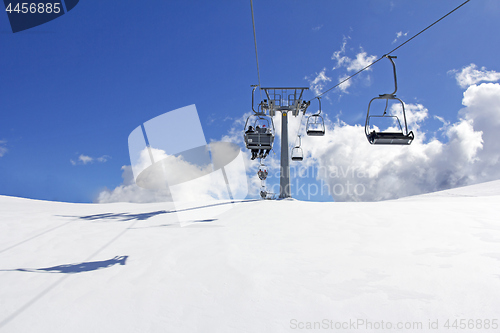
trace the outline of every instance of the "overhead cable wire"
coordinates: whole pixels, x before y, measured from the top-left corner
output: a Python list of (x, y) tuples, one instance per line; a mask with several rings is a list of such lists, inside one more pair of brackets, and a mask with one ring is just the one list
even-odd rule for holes
[(407, 40), (392, 50), (388, 52), (373, 62), (368, 65), (357, 72), (346, 78), (334, 86), (325, 91), (311, 99), (309, 102), (320, 97), (328, 92), (341, 85), (352, 78), (375, 64), (401, 47), (409, 42), (427, 30), (460, 8), (471, 0), (467, 0), (443, 16)]
[(262, 98), (262, 93), (260, 89), (261, 87), (260, 73), (259, 66), (258, 54), (257, 47), (256, 31), (255, 27), (255, 23), (253, 6), (253, 2), (254, 1), (250, 0), (251, 8), (252, 20), (253, 30), (254, 42), (256, 59), (257, 71), (259, 87), (259, 91), (261, 95), (261, 100)]

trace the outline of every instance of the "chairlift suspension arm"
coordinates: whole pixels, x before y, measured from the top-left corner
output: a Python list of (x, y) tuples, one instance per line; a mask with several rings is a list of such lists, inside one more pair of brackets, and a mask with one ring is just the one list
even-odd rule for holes
[(301, 147), (301, 135), (298, 135), (297, 138), (296, 142), (298, 142), (292, 149), (293, 151), (293, 148)]
[(393, 93), (387, 95), (390, 95), (395, 96), (398, 87), (397, 86), (397, 79), (396, 68), (395, 64), (393, 60), (393, 58), (397, 58), (397, 56), (384, 55), (384, 57), (388, 58), (390, 60), (393, 67), (394, 81), (395, 89)]
[(252, 109), (254, 113), (257, 113), (254, 108), (254, 93), (257, 87), (257, 85), (253, 85), (250, 87), (253, 87), (252, 94)]

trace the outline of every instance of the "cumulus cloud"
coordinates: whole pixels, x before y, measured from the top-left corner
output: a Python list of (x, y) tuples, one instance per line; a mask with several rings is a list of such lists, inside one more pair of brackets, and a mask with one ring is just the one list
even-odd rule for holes
[[(472, 64), (459, 70), (449, 71), (454, 75), (459, 85), (465, 90), (462, 102), (464, 108), (457, 111), (459, 120), (453, 121), (432, 115), (423, 104), (405, 104), (406, 113), (409, 129), (414, 132), (416, 138), (411, 146), (371, 146), (366, 139), (363, 126), (346, 124), (339, 119), (332, 121), (326, 117), (327, 134), (323, 137), (315, 138), (303, 137), (303, 146), (306, 150), (304, 165), (317, 170), (316, 177), (336, 201), (372, 201), (390, 199), (451, 188), (500, 178), (500, 144), (495, 136), (500, 130), (500, 83), (480, 83), (486, 81), (494, 82), (500, 79), (500, 73)], [(369, 56), (362, 50), (353, 58), (345, 56), (348, 38), (344, 38), (341, 49), (333, 53), (332, 59), (336, 62), (334, 69), (345, 68), (348, 73), (338, 77), (340, 82), (351, 72), (359, 70), (375, 60), (376, 56)], [(429, 140), (423, 125), (430, 115), (444, 124), (438, 131), (441, 135), (437, 140), (435, 132)], [(389, 109), (391, 114), (397, 115), (401, 119), (401, 108), (399, 104), (394, 104)], [(338, 88), (345, 93), (352, 82), (348, 81)], [(399, 32), (397, 38), (404, 37), (405, 33)]]
[[(349, 37), (344, 37), (342, 45), (340, 50), (333, 52), (332, 58), (336, 63), (332, 70), (338, 70), (336, 69), (346, 68), (347, 73), (343, 74), (338, 77), (338, 81), (339, 83), (346, 79), (350, 75), (355, 73), (366, 67), (372, 63), (377, 59), (377, 55), (370, 55), (366, 52), (360, 47), (360, 51), (352, 58), (346, 55), (346, 47)], [(347, 93), (347, 89), (352, 85), (352, 79), (345, 82), (340, 85), (339, 88), (342, 93)], [(370, 83), (370, 79), (369, 75), (364, 77), (368, 84)], [(367, 71), (371, 70), (369, 67)]]
[(80, 154), (78, 158), (76, 160), (70, 159), (70, 163), (73, 165), (78, 165), (76, 164), (84, 165), (93, 163), (96, 161), (100, 163), (104, 163), (108, 161), (109, 158), (110, 160), (110, 156), (106, 155), (100, 156), (102, 157), (95, 158), (82, 154)]
[(338, 88), (344, 93), (348, 93), (347, 89), (351, 86), (351, 82), (352, 81), (348, 80), (344, 82), (342, 82), (348, 78), (348, 76), (347, 74), (338, 78), (338, 83), (341, 83)]
[(408, 34), (408, 32), (404, 33), (401, 31), (396, 33), (396, 37), (393, 41), (392, 43), (394, 44), (395, 43), (402, 37), (406, 37)]
[[(209, 166), (192, 163), (181, 156), (168, 156), (163, 150), (153, 148), (142, 150), (133, 166), (128, 165), (122, 167), (122, 173), (123, 183), (113, 189), (104, 189), (95, 200), (100, 203), (115, 202), (156, 202), (169, 201), (173, 202), (186, 201), (209, 201), (215, 199), (228, 199), (228, 190), (224, 178), (220, 170), (208, 174)], [(210, 142), (210, 147), (213, 165), (218, 169), (218, 165), (226, 164), (224, 158), (221, 162), (217, 156), (225, 156), (233, 154), (234, 147), (227, 147), (222, 144), (228, 141), (240, 147), (238, 158), (242, 163), (235, 161), (226, 166), (224, 170), (229, 181), (232, 198), (241, 199), (247, 196), (258, 197), (261, 187), (261, 182), (256, 175), (260, 166), (258, 162), (250, 160), (250, 151), (244, 148), (243, 131), (246, 120), (254, 112), (247, 112), (241, 117), (234, 119), (232, 126), (219, 142)], [(265, 160), (265, 167), (270, 173), (270, 182), (279, 183), (279, 156), (273, 152)], [(290, 148), (295, 143), (294, 139), (300, 126), (304, 126), (305, 118), (299, 117), (291, 117), (289, 121), (289, 134)], [(156, 186), (156, 190), (149, 190), (138, 186), (134, 177), (145, 171), (150, 174), (146, 178), (142, 177), (138, 182), (149, 188), (154, 188), (156, 184), (175, 182), (180, 179), (194, 179), (184, 183), (172, 186)], [(279, 152), (279, 143), (281, 135), (281, 117), (277, 116), (273, 118), (276, 131), (275, 148)], [(156, 174), (159, 170), (154, 168), (150, 171), (146, 170), (151, 164), (151, 153), (154, 161), (167, 161), (160, 165), (162, 170), (168, 170), (168, 175)], [(275, 190), (278, 194), (278, 189), (268, 186), (269, 191)]]
[(7, 141), (5, 140), (0, 140), (0, 157), (4, 156), (5, 154), (8, 150), (6, 147), (6, 145)]
[(82, 164), (86, 164), (91, 163), (94, 159), (92, 157), (81, 154), (78, 159)]
[(374, 55), (368, 55), (360, 46), (360, 52), (356, 54), (354, 58), (351, 58), (345, 55), (346, 51), (347, 40), (351, 38), (344, 36), (342, 45), (340, 50), (334, 52), (331, 58), (336, 61), (336, 65), (333, 68), (333, 70), (345, 67), (348, 72), (356, 72), (362, 69), (375, 61), (378, 58)]
[(311, 80), (310, 81), (309, 77), (305, 77), (306, 80), (309, 80), (310, 85), (310, 89), (317, 95), (321, 94), (326, 84), (332, 80), (330, 77), (326, 76), (326, 68), (323, 68), (318, 74), (317, 72), (315, 78)]
[(337, 65), (333, 68), (334, 70), (337, 68), (342, 66), (343, 64), (348, 58), (343, 55), (346, 53), (347, 40), (352, 39), (348, 36), (343, 36), (343, 39), (342, 44), (340, 50), (335, 51), (332, 56), (331, 59), (337, 61)]
[[(360, 47), (358, 52), (352, 58), (345, 54), (348, 52), (347, 45), (348, 41), (352, 38), (344, 36), (341, 47), (340, 49), (334, 52), (331, 58), (335, 63), (331, 71), (345, 69), (346, 73), (339, 74), (337, 77), (337, 83), (341, 83), (337, 88), (343, 94), (348, 93), (347, 89), (353, 84), (354, 80), (352, 79), (342, 83), (341, 82), (349, 76), (373, 63), (378, 57), (374, 55), (369, 55)], [(332, 81), (331, 75), (328, 72), (327, 68), (325, 67), (318, 73), (312, 76), (306, 76), (305, 79), (309, 81), (310, 89), (317, 95), (321, 94), (327, 86), (328, 83)], [(369, 75), (364, 75), (363, 78), (369, 86), (371, 79)], [(371, 70), (369, 67), (367, 70)]]
[(469, 86), (474, 85), (482, 81), (493, 82), (500, 80), (500, 73), (493, 70), (487, 71), (485, 67), (478, 69), (477, 65), (472, 63), (465, 67), (460, 70), (452, 70), (447, 73), (454, 74), (457, 82), (460, 87), (465, 89)]
[[(162, 149), (146, 148), (140, 152), (138, 161), (132, 166), (122, 166), (123, 183), (113, 190), (105, 189), (99, 194), (97, 201), (102, 203), (109, 202), (156, 202), (161, 201), (184, 202), (206, 202), (214, 200), (235, 199), (244, 199), (248, 193), (247, 186), (246, 170), (238, 146), (225, 144), (221, 142), (215, 142), (210, 144), (210, 156), (207, 146), (197, 147), (196, 151), (190, 150), (183, 155), (167, 155)], [(152, 165), (151, 160), (156, 161)]]
[[(339, 75), (338, 80), (339, 83), (345, 80), (349, 76), (359, 71), (374, 62), (378, 58), (374, 55), (369, 55), (361, 48), (360, 52), (356, 54), (354, 58), (350, 58), (347, 56), (340, 56), (343, 51), (334, 53), (334, 55), (332, 59), (336, 60), (337, 63), (333, 70), (345, 67), (348, 73), (348, 74)], [(338, 88), (343, 93), (348, 93), (347, 89), (353, 84), (353, 78), (340, 84)], [(363, 77), (367, 84), (370, 84), (371, 82), (370, 76)], [(371, 67), (365, 70), (370, 71)], [(343, 45), (343, 50), (345, 49)]]
[(101, 191), (95, 201), (100, 203), (123, 202), (146, 203), (153, 202), (163, 202), (172, 201), (171, 195), (168, 189), (158, 190), (155, 191), (142, 188), (136, 185), (131, 165), (121, 167), (122, 173), (123, 183), (112, 190), (108, 189)]
[[(373, 146), (369, 145), (364, 134), (364, 127), (359, 125), (351, 126), (339, 120), (335, 122), (327, 121), (327, 134), (323, 137), (315, 139), (315, 143), (309, 143), (310, 138), (305, 138), (304, 145), (310, 147), (309, 157), (314, 160), (315, 166), (318, 170), (318, 179), (323, 182), (336, 201), (372, 201), (396, 198), (446, 189), (500, 178), (500, 144), (495, 136), (500, 130), (500, 84), (484, 83), (478, 86), (474, 84), (466, 89), (462, 102), (465, 107), (459, 111), (459, 120), (453, 123), (442, 119), (443, 125), (442, 130), (447, 140), (441, 141), (435, 138), (426, 141), (426, 133), (421, 126), (430, 113), (422, 104), (405, 104), (409, 128), (415, 133), (416, 140), (409, 146)], [(390, 110), (397, 114), (399, 110), (395, 107)]]
[(361, 49), (361, 52), (357, 54), (356, 55), (354, 59), (347, 58), (344, 62), (344, 64), (349, 72), (356, 72), (364, 68), (374, 62), (377, 58), (374, 54), (369, 56), (366, 52)]
[(110, 157), (111, 156), (105, 155), (102, 156), (97, 158), (96, 157), (96, 161), (102, 163), (103, 163), (107, 162)]
[[(317, 170), (312, 179), (306, 180), (324, 186), (335, 201), (377, 201), (436, 191), (500, 178), (500, 143), (495, 136), (500, 130), (500, 83), (483, 83), (478, 85), (472, 84), (466, 87), (462, 99), (463, 108), (457, 111), (457, 120), (451, 120), (436, 116), (422, 104), (405, 104), (406, 113), (409, 129), (415, 133), (415, 141), (409, 146), (371, 146), (365, 137), (363, 125), (349, 125), (339, 118), (332, 120), (324, 113), (327, 130), (324, 137), (312, 137), (302, 136), (302, 146), (304, 150), (304, 160), (300, 164), (303, 168)], [(115, 189), (102, 192), (98, 201), (102, 202), (117, 201), (133, 201), (137, 202), (171, 200), (171, 193), (158, 194), (139, 188), (134, 184), (131, 167), (126, 165), (123, 169), (124, 183)], [(243, 150), (250, 195), (257, 196), (261, 184), (256, 175), (259, 164), (255, 161), (250, 161), (250, 153), (244, 147), (242, 131), (246, 120), (251, 111), (240, 118), (234, 120), (233, 125), (222, 140), (238, 144)], [(294, 146), (297, 133), (303, 133), (306, 118), (289, 118), (289, 150)], [(264, 161), (272, 177), (268, 181), (269, 185), (276, 185), (279, 175), (279, 155), (272, 154)], [(222, 195), (224, 187), (216, 188), (203, 180), (197, 185), (186, 185), (184, 190), (186, 194), (193, 188), (199, 188), (213, 196)], [(441, 136), (426, 132), (424, 124), (430, 118), (438, 119), (442, 124), (440, 130)], [(281, 116), (273, 118), (276, 130), (275, 149), (279, 153), (281, 133)], [(401, 116), (401, 108), (396, 104), (389, 108), (390, 113)], [(187, 164), (178, 170), (190, 170)], [(309, 112), (315, 113), (314, 106), (311, 104)], [(240, 177), (241, 182), (246, 177)], [(292, 177), (292, 186), (295, 181)]]

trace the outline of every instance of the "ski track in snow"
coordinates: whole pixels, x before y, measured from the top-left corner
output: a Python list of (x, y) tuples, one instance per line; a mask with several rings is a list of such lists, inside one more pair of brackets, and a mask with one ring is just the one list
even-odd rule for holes
[(423, 322), (424, 332), (430, 320), (439, 320), (441, 326), (448, 319), (500, 319), (500, 180), (467, 187), (396, 200), (372, 203), (320, 203), (291, 200), (237, 202), (228, 211), (215, 215), (230, 203), (175, 206), (189, 215), (180, 215), (167, 203), (143, 204), (69, 204), (0, 196), (0, 332), (277, 332), (296, 331), (291, 322), (320, 322), (325, 319), (341, 322), (360, 319), (376, 322)]

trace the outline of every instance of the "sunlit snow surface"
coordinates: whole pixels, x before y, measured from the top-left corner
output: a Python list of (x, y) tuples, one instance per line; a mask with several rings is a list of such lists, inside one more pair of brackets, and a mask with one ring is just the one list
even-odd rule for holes
[[(0, 332), (273, 332), (300, 331), (297, 325), (324, 321), (347, 322), (361, 319), (376, 322), (422, 322), (424, 332), (429, 322), (439, 320), (440, 330), (447, 319), (500, 319), (500, 180), (468, 187), (391, 201), (371, 203), (316, 203), (291, 200), (277, 201), (252, 201), (236, 203), (233, 209), (213, 217), (216, 206), (176, 208), (193, 213), (188, 221), (181, 221), (167, 204), (74, 204), (40, 201), (0, 196)], [(361, 326), (357, 331), (372, 331)]]

